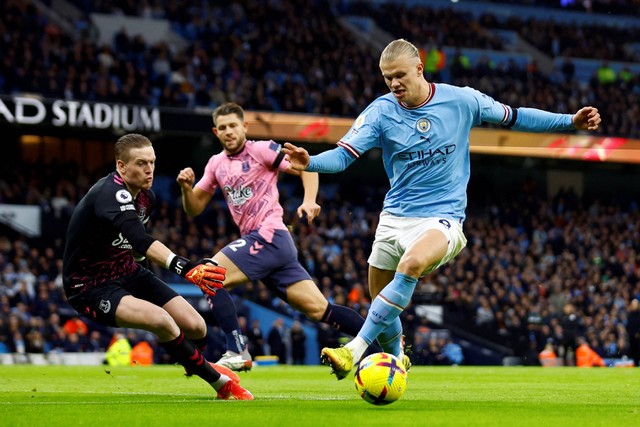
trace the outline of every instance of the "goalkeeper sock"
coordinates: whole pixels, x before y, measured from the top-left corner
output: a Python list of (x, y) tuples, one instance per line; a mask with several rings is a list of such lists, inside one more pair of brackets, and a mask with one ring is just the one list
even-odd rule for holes
[(321, 323), (325, 323), (331, 326), (335, 329), (345, 333), (354, 337), (357, 335), (364, 323), (364, 318), (361, 316), (354, 310), (348, 307), (333, 304), (329, 304), (320, 321)]
[(191, 340), (196, 347), (203, 355), (203, 357), (206, 353), (207, 341), (207, 336), (205, 335), (204, 337), (196, 339)]
[(373, 301), (364, 324), (358, 336), (368, 343), (372, 342), (387, 328), (392, 326), (400, 314), (409, 303), (418, 279), (396, 272), (393, 279), (380, 293)]
[(186, 338), (183, 331), (180, 331), (180, 335), (173, 340), (159, 343), (167, 352), (171, 356), (186, 369), (186, 371), (197, 375), (212, 385), (220, 379), (220, 374), (211, 367), (202, 354), (189, 339)]
[(218, 324), (225, 334), (226, 340), (227, 350), (237, 353), (241, 353), (245, 350), (246, 346), (240, 327), (235, 304), (228, 291), (224, 289), (219, 289), (213, 296), (209, 295), (205, 295), (213, 314)]

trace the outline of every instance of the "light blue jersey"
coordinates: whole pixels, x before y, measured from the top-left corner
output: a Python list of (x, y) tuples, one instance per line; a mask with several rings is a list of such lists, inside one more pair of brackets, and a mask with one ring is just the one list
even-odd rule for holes
[(528, 108), (513, 109), (472, 88), (429, 83), (431, 90), (429, 98), (421, 105), (414, 107), (407, 107), (398, 102), (392, 93), (379, 97), (362, 112), (346, 135), (338, 143), (338, 148), (313, 156), (307, 170), (326, 173), (342, 171), (369, 149), (381, 148), (384, 167), (390, 181), (390, 189), (385, 198), (383, 210), (395, 215), (405, 217), (445, 217), (463, 223), (467, 201), (466, 190), (470, 175), (469, 135), (472, 128), (484, 122), (499, 124), (518, 130), (541, 132), (568, 130), (574, 129), (571, 115), (550, 113), (540, 110)]

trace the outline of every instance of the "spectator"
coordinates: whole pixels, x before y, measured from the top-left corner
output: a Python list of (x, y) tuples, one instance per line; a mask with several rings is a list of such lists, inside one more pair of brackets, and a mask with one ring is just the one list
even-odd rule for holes
[(569, 58), (565, 57), (561, 65), (561, 72), (563, 76), (564, 82), (568, 84), (572, 82), (574, 78), (575, 74), (575, 65), (573, 61)]
[(248, 348), (251, 355), (254, 360), (258, 356), (262, 356), (265, 354), (264, 347), (265, 342), (261, 328), (259, 319), (253, 319), (251, 327), (247, 332), (247, 336)]
[(550, 367), (557, 366), (557, 355), (554, 347), (553, 342), (547, 342), (543, 350), (539, 353), (538, 358), (540, 365), (544, 367)]
[(629, 310), (626, 328), (628, 335), (630, 354), (631, 357), (634, 361), (635, 366), (640, 366), (640, 303), (638, 299), (634, 298), (629, 305)]
[(450, 338), (446, 340), (444, 345), (442, 348), (441, 356), (440, 360), (442, 364), (449, 365), (457, 366), (462, 364), (464, 357), (462, 349), (460, 345), (456, 343)]
[(290, 330), (290, 336), (292, 359), (292, 363), (295, 365), (305, 365), (306, 349), (306, 335), (299, 320), (295, 320)]
[(581, 320), (577, 313), (574, 305), (568, 302), (563, 308), (563, 314), (560, 323), (562, 327), (563, 334), (563, 338), (560, 344), (561, 351), (560, 352), (564, 362), (565, 366), (571, 366), (575, 361), (574, 359), (577, 346), (576, 339), (582, 332), (581, 324)]
[(579, 337), (575, 340), (578, 346), (576, 350), (576, 366), (581, 367), (592, 367), (596, 366), (601, 367), (607, 366), (601, 356), (592, 349), (588, 344), (584, 337)]
[(287, 357), (287, 350), (285, 342), (286, 330), (283, 318), (277, 318), (273, 323), (268, 335), (267, 340), (270, 350), (270, 355), (277, 356), (280, 364), (286, 364), (288, 360)]
[(494, 324), (495, 318), (494, 312), (490, 305), (488, 299), (484, 296), (480, 296), (479, 304), (476, 310), (476, 325), (483, 328), (492, 328)]
[(604, 86), (609, 85), (615, 83), (617, 76), (616, 72), (606, 60), (601, 65), (597, 70), (596, 74), (597, 78), (599, 84)]

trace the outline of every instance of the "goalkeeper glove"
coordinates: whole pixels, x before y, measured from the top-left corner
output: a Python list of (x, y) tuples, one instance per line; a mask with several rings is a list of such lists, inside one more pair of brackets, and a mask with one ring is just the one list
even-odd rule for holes
[(217, 262), (212, 259), (208, 258), (201, 259), (196, 262), (191, 261), (181, 256), (175, 255), (169, 264), (169, 269), (179, 275), (185, 278), (200, 288), (206, 294), (214, 296), (217, 290), (223, 287), (223, 282), (226, 277), (226, 268), (218, 266)]

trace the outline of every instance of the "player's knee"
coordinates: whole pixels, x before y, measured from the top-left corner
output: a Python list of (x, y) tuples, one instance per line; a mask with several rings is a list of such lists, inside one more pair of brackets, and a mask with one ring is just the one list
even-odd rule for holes
[(190, 316), (183, 320), (181, 325), (179, 325), (186, 335), (190, 337), (201, 337), (205, 336), (207, 332), (207, 328), (204, 319), (200, 316)]
[(322, 319), (324, 312), (318, 311), (317, 310), (315, 311), (307, 312), (306, 315), (308, 318), (314, 322), (320, 322)]
[(398, 265), (397, 271), (409, 276), (415, 277), (419, 277), (425, 270), (428, 265), (428, 261), (414, 255), (410, 254), (405, 254)]
[(315, 322), (319, 322), (322, 320), (329, 302), (323, 301), (319, 301), (310, 304), (306, 306), (304, 310), (302, 310), (309, 319)]
[(308, 299), (302, 302), (294, 301), (289, 301), (293, 308), (299, 311), (305, 315), (309, 319), (313, 321), (317, 322), (321, 321), (324, 314), (328, 305), (327, 301), (323, 299), (319, 300), (312, 299)]
[(154, 333), (160, 337), (173, 335), (177, 329), (176, 321), (170, 316), (168, 312), (161, 310), (150, 317), (151, 320), (147, 324), (150, 331)]

